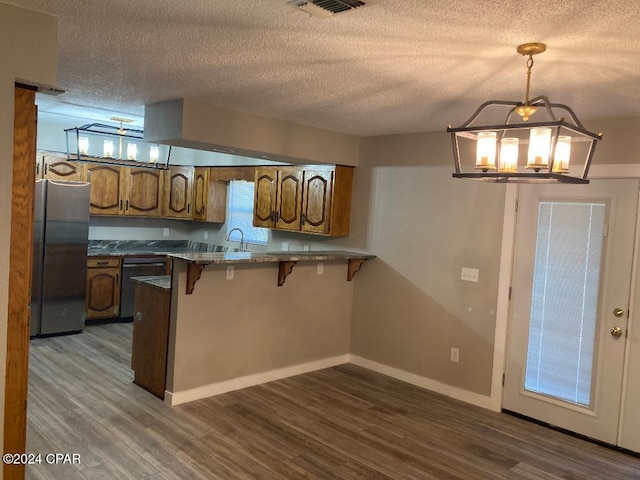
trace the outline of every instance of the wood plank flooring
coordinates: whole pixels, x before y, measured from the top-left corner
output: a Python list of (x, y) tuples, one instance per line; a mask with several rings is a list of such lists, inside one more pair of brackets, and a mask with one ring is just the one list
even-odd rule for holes
[(498, 414), (464, 404), (352, 365), (336, 367), (230, 393), (173, 408), (131, 383), (130, 357), (131, 323), (90, 326), (80, 335), (32, 340), (29, 391), (27, 452), (81, 454), (81, 465), (28, 465), (26, 479), (125, 479), (130, 480), (163, 479), (436, 479), (640, 479), (640, 459), (630, 456), (503, 414)]

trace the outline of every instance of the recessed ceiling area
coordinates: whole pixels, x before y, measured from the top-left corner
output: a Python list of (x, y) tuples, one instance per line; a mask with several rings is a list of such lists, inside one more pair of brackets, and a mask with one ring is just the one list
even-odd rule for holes
[(370, 0), (366, 6), (320, 19), (288, 5), (286, 0), (194, 0), (179, 2), (171, 0), (105, 0), (100, 2), (71, 0), (0, 0), (6, 3), (59, 16), (58, 85), (67, 93), (42, 101), (41, 111), (71, 112), (77, 117), (82, 109), (142, 119), (146, 104), (182, 98), (340, 132), (362, 136), (442, 130), (465, 121), (481, 103), (489, 99), (520, 100), (524, 97), (526, 59), (516, 53), (516, 45), (527, 42), (545, 42), (549, 49), (536, 57), (530, 95), (548, 95), (553, 102), (570, 105), (582, 120), (640, 115), (640, 1), (601, 2), (580, 0), (527, 2), (454, 0), (447, 2), (416, 0)]

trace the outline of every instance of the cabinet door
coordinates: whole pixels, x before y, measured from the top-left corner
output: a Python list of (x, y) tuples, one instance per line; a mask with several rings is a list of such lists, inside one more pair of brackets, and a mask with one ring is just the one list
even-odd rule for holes
[(208, 196), (209, 168), (203, 167), (198, 167), (194, 169), (193, 205), (192, 218), (196, 220), (206, 220)]
[(276, 199), (277, 187), (277, 169), (273, 168), (256, 168), (255, 177), (254, 212), (253, 225), (257, 227), (262, 227), (273, 228), (275, 224)]
[(131, 366), (135, 373), (134, 382), (160, 398), (164, 398), (166, 379), (169, 332), (170, 300), (172, 292), (137, 283), (135, 287), (135, 311), (133, 329)]
[(124, 214), (138, 216), (161, 216), (162, 198), (162, 171), (145, 168), (125, 168), (125, 176), (123, 184)]
[(213, 180), (209, 167), (195, 167), (194, 172), (192, 213), (191, 218), (208, 222), (224, 223), (226, 219), (226, 205), (227, 199), (228, 181)]
[(91, 268), (87, 269), (86, 301), (87, 311), (87, 318), (92, 319), (116, 317), (119, 315), (120, 291), (120, 268), (107, 267), (105, 268)]
[(301, 226), (302, 185), (302, 171), (296, 167), (289, 169), (283, 169), (278, 172), (276, 216), (276, 228), (284, 230), (292, 230), (299, 231)]
[(107, 165), (93, 164), (86, 164), (86, 179), (91, 183), (90, 192), (90, 214), (105, 215), (117, 215), (121, 213), (123, 208), (120, 185), (122, 171), (120, 167)]
[(80, 162), (71, 162), (67, 161), (66, 157), (50, 155), (44, 155), (44, 179), (74, 181), (84, 181), (83, 168), (83, 164)]
[(164, 173), (164, 203), (163, 216), (181, 218), (191, 218), (191, 205), (193, 193), (193, 167), (172, 167)]
[(333, 171), (317, 171), (305, 170), (303, 176), (304, 182), (301, 222), (301, 231), (311, 233), (320, 233), (325, 234), (329, 233), (331, 210), (333, 179)]

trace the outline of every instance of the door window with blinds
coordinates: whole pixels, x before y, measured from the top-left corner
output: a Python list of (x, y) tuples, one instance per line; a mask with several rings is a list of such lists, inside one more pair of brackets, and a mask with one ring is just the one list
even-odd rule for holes
[[(269, 229), (253, 227), (254, 190), (254, 183), (245, 181), (230, 181), (229, 185), (227, 219), (227, 235), (233, 228), (238, 228), (242, 230), (244, 237), (244, 242), (261, 245), (267, 245)], [(232, 232), (229, 238), (231, 240), (240, 242), (241, 238), (240, 232), (236, 231)]]
[(525, 390), (553, 397), (580, 406), (590, 407), (592, 403), (592, 386), (594, 366), (598, 311), (599, 285), (606, 227), (607, 203), (557, 202), (543, 201), (539, 203), (528, 344), (525, 378)]

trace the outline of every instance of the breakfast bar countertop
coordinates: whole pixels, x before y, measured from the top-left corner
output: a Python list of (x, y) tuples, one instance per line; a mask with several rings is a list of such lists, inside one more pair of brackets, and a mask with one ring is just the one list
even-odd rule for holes
[(302, 261), (327, 261), (338, 260), (361, 259), (365, 260), (375, 258), (375, 255), (357, 252), (345, 251), (281, 251), (277, 252), (199, 252), (177, 253), (169, 253), (168, 257), (198, 264), (219, 264), (242, 263), (269, 263), (287, 261), (295, 262)]
[(365, 253), (346, 251), (279, 251), (277, 252), (208, 252), (178, 253), (169, 254), (169, 258), (187, 262), (187, 279), (186, 294), (192, 294), (196, 281), (198, 281), (205, 266), (212, 264), (269, 263), (278, 263), (278, 273), (277, 282), (278, 286), (282, 286), (295, 265), (299, 262), (306, 262), (347, 261), (347, 281), (351, 281), (358, 270), (365, 261), (377, 256)]

